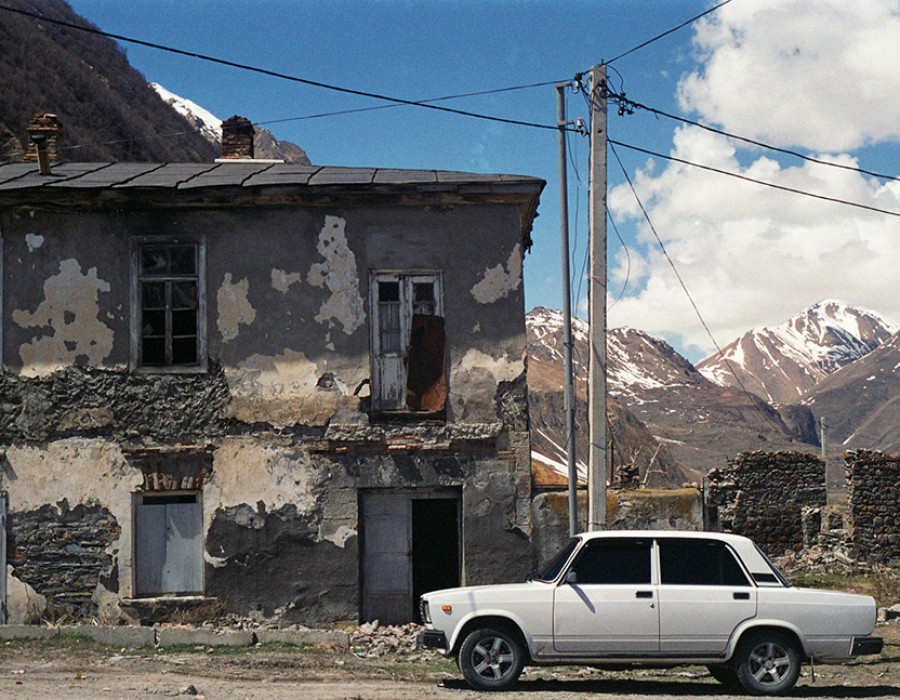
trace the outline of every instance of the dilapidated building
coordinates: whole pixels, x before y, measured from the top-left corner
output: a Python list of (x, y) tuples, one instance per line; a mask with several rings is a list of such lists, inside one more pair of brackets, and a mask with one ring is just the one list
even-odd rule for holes
[(207, 164), (85, 163), (0, 165), (1, 309), (0, 488), (8, 493), (7, 580), (11, 620), (63, 613), (134, 620), (158, 618), (165, 604), (211, 603), (230, 611), (309, 623), (352, 620), (409, 621), (419, 592), (446, 585), (509, 580), (532, 567), (529, 440), (525, 383), (525, 336), (522, 267), (543, 181), (522, 176), (301, 166), (241, 159)]

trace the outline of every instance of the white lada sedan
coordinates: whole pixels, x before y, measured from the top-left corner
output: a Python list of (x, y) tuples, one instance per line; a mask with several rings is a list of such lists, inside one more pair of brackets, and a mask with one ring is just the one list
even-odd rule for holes
[(780, 695), (795, 686), (802, 661), (841, 662), (859, 655), (881, 653), (882, 639), (871, 636), (876, 620), (876, 602), (868, 596), (792, 587), (751, 540), (740, 536), (710, 532), (648, 531), (608, 531), (576, 535), (541, 573), (526, 583), (465, 587), (435, 591), (420, 598), (425, 628), (418, 643), (456, 657), (465, 681), (480, 690), (504, 690), (514, 685), (525, 665), (574, 664), (598, 666), (635, 665), (669, 666), (687, 664), (705, 664), (716, 679), (756, 694)]

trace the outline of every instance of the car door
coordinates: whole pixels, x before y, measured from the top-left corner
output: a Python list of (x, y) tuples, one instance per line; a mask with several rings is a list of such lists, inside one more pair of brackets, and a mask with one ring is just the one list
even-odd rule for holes
[(652, 557), (653, 541), (649, 538), (596, 538), (585, 543), (555, 591), (553, 613), (554, 648), (557, 653), (576, 655), (601, 655), (607, 657), (627, 657), (656, 653), (659, 647), (659, 622), (655, 588), (652, 577)]
[(660, 570), (660, 584), (658, 588), (660, 631), (660, 651), (672, 655), (687, 655), (716, 656), (725, 649), (732, 632), (739, 623), (756, 615), (757, 601), (757, 590), (742, 567), (735, 553), (722, 541), (698, 538), (659, 538), (658, 543)]

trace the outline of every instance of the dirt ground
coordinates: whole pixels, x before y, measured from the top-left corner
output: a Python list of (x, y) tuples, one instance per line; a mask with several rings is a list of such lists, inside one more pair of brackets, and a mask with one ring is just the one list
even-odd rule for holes
[[(374, 655), (364, 647), (341, 648), (256, 646), (248, 648), (196, 647), (161, 650), (118, 650), (71, 638), (35, 642), (17, 641), (0, 644), (0, 700), (106, 700), (174, 697), (239, 700), (412, 700), (452, 698), (463, 700), (486, 697), (466, 687), (453, 663), (431, 652), (405, 648)], [(513, 691), (496, 696), (505, 700), (572, 700), (585, 697), (665, 700), (670, 697), (728, 697), (728, 693), (700, 667), (659, 670), (602, 671), (591, 668), (529, 668)], [(807, 666), (792, 696), (806, 698), (863, 698), (876, 700), (900, 697), (900, 620), (878, 626), (876, 631), (888, 641), (881, 657), (868, 657), (849, 665), (816, 667), (814, 683)]]

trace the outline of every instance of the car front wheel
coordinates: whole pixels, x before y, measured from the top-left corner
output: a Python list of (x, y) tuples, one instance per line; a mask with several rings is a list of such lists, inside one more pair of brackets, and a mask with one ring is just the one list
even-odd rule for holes
[(508, 689), (516, 682), (522, 671), (524, 663), (524, 653), (521, 643), (511, 634), (504, 630), (487, 627), (475, 629), (468, 634), (461, 645), (458, 660), (461, 672), (468, 683), (478, 690), (495, 691)]
[(776, 632), (760, 632), (752, 634), (742, 642), (737, 652), (736, 665), (737, 677), (743, 687), (751, 693), (759, 695), (776, 695), (786, 692), (794, 686), (800, 674), (800, 658), (794, 642), (784, 635)]

